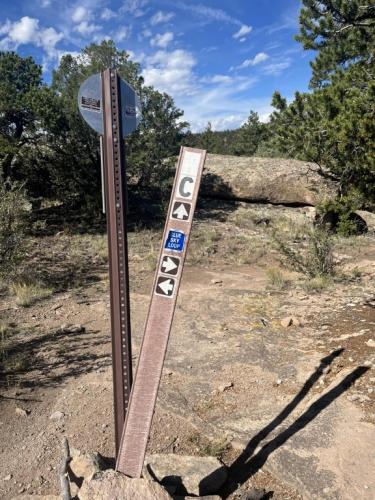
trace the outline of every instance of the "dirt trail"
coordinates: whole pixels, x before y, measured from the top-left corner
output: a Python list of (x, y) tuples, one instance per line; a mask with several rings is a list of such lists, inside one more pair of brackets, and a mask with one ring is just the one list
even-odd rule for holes
[[(184, 273), (149, 446), (150, 451), (184, 453), (211, 453), (216, 445), (229, 467), (229, 481), (222, 493), (224, 499), (238, 492), (238, 485), (263, 485), (279, 499), (371, 499), (375, 498), (374, 409), (375, 381), (373, 371), (375, 352), (371, 340), (375, 340), (375, 295), (371, 265), (375, 251), (367, 246), (364, 257), (356, 262), (363, 270), (362, 282), (353, 281), (316, 293), (308, 293), (292, 285), (284, 291), (270, 287), (264, 266), (221, 263), (206, 268), (190, 265)], [(78, 291), (61, 293), (27, 309), (16, 309), (9, 298), (1, 302), (2, 315), (17, 323), (23, 344), (32, 361), (27, 373), (20, 375), (17, 385), (3, 386), (0, 393), (0, 497), (6, 500), (21, 492), (40, 494), (57, 492), (56, 470), (62, 437), (67, 435), (72, 447), (89, 451), (98, 451), (106, 457), (113, 457), (113, 428), (108, 296), (106, 275), (102, 268), (95, 282)], [(135, 364), (148, 303), (153, 273), (134, 266), (132, 305)], [(87, 331), (73, 334), (57, 332), (63, 323), (83, 324)], [(280, 319), (291, 314), (299, 319), (300, 326), (281, 327)], [(16, 415), (16, 407), (28, 410), (28, 416)]]

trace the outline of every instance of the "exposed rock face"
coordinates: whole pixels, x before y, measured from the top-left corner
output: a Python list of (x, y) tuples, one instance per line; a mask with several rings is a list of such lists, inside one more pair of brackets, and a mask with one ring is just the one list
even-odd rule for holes
[(227, 479), (227, 472), (226, 467), (219, 462), (215, 457), (184, 456), (171, 454), (153, 454), (146, 457), (145, 468), (151, 476), (154, 475), (157, 480), (172, 492), (170, 488), (173, 487), (173, 494), (206, 495), (217, 492)]
[(85, 480), (78, 494), (79, 500), (171, 500), (171, 496), (158, 483), (138, 478), (129, 478), (122, 474), (111, 470), (95, 473), (93, 477), (89, 480)]
[(334, 182), (324, 178), (319, 172), (316, 164), (294, 160), (268, 158), (228, 156), (208, 154), (206, 160), (201, 190), (201, 195), (230, 199), (238, 199), (253, 202), (266, 202), (276, 204), (285, 204), (308, 205), (314, 206), (322, 200), (334, 198), (338, 189)]
[(375, 233), (375, 213), (370, 212), (362, 210), (357, 210), (355, 213), (364, 221), (367, 227), (367, 230), (371, 233)]
[(100, 471), (102, 467), (102, 460), (101, 456), (97, 453), (89, 453), (73, 457), (69, 465), (70, 469), (77, 478), (90, 479), (95, 473)]

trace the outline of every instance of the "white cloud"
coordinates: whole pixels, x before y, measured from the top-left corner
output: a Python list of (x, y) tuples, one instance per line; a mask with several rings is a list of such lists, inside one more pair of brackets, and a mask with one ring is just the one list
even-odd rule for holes
[(247, 25), (243, 24), (237, 32), (233, 34), (233, 38), (236, 39), (240, 39), (241, 42), (245, 40), (246, 36), (252, 31), (252, 27)]
[(146, 29), (143, 30), (141, 34), (142, 36), (142, 38), (148, 38), (152, 36), (152, 34), (151, 30), (150, 30), (146, 28)]
[(51, 4), (51, 0), (41, 0), (41, 2), (40, 3), (42, 8), (46, 8), (50, 6)]
[(268, 65), (263, 68), (264, 73), (270, 75), (278, 75), (280, 74), (291, 65), (291, 62), (292, 61), (288, 60), (283, 62), (277, 63), (273, 63)]
[(142, 9), (147, 5), (149, 0), (125, 0), (125, 1), (120, 9), (120, 13), (128, 13), (135, 17), (140, 17), (144, 15), (146, 10)]
[(219, 75), (214, 75), (210, 80), (210, 82), (215, 83), (222, 83), (227, 84), (232, 82), (233, 80), (233, 78), (227, 75), (221, 75), (217, 74)]
[(7, 21), (0, 29), (0, 35), (5, 35), (7, 36), (0, 41), (0, 47), (7, 50), (16, 50), (20, 45), (31, 44), (43, 48), (49, 58), (57, 57), (56, 44), (64, 38), (63, 33), (59, 33), (53, 27), (45, 28), (40, 28), (38, 19), (25, 16), (13, 23)]
[(34, 43), (38, 40), (39, 36), (38, 29), (39, 31), (39, 21), (40, 20), (26, 16), (11, 25), (8, 34), (9, 38), (17, 45), (23, 44)]
[(182, 10), (189, 11), (198, 15), (202, 20), (207, 21), (229, 22), (230, 23), (241, 26), (243, 24), (238, 20), (231, 16), (222, 9), (217, 9), (205, 6), (206, 5), (198, 4), (187, 3), (180, 1), (175, 3), (176, 7)]
[(116, 17), (117, 15), (115, 12), (108, 8), (105, 8), (102, 12), (100, 18), (106, 21), (107, 21), (111, 19)]
[(114, 41), (119, 42), (120, 42), (129, 37), (130, 33), (130, 28), (128, 27), (122, 27), (113, 33), (113, 37)]
[(72, 17), (73, 22), (77, 23), (81, 23), (84, 19), (88, 20), (89, 16), (89, 13), (86, 8), (82, 6), (78, 6), (73, 12), (71, 17)]
[(0, 26), (0, 36), (8, 33), (11, 27), (12, 23), (7, 19), (4, 25)]
[(150, 40), (150, 42), (151, 46), (155, 46), (166, 49), (165, 48), (173, 41), (174, 36), (172, 32), (167, 32), (163, 34), (156, 34), (155, 37)]
[(252, 58), (244, 60), (242, 64), (236, 67), (236, 69), (241, 69), (256, 65), (268, 59), (269, 59), (269, 55), (263, 52), (261, 52), (256, 54), (254, 58)]
[(88, 36), (92, 35), (95, 31), (99, 31), (101, 28), (101, 26), (91, 23), (91, 24), (87, 21), (82, 21), (81, 23), (77, 25), (74, 29), (78, 32), (83, 36)]
[(161, 23), (165, 23), (171, 20), (175, 15), (173, 12), (166, 12), (158, 11), (157, 13), (152, 16), (150, 22), (153, 26)]
[(195, 92), (196, 85), (193, 71), (196, 61), (190, 52), (179, 49), (170, 52), (161, 50), (157, 52), (152, 56), (147, 58), (145, 67), (142, 73), (145, 80), (146, 85), (152, 85), (157, 89), (166, 92), (174, 97), (178, 96), (191, 94)]

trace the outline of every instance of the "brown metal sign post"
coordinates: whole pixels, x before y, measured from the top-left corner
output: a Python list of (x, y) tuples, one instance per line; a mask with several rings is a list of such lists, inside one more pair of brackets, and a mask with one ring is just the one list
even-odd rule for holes
[(131, 477), (140, 477), (142, 470), (147, 443), (165, 356), (184, 262), (191, 229), (206, 152), (202, 150), (183, 147), (181, 150), (170, 204), (164, 231), (158, 266), (155, 277), (147, 320), (136, 373), (131, 394), (116, 465), (116, 469)]
[(108, 237), (111, 315), (112, 350), (114, 403), (116, 456), (118, 452), (119, 445), (128, 405), (132, 380), (132, 368), (129, 289), (128, 266), (127, 233), (125, 217), (126, 203), (126, 179), (124, 157), (124, 147), (121, 118), (121, 100), (118, 75), (116, 71), (107, 69), (102, 74), (103, 117), (104, 135), (103, 146), (104, 168), (104, 181), (106, 196), (107, 229)]
[(125, 217), (127, 204), (127, 195), (123, 137), (129, 134), (137, 128), (140, 120), (140, 103), (133, 88), (118, 76), (116, 70), (108, 69), (99, 74), (92, 75), (83, 82), (78, 92), (78, 107), (83, 117), (90, 126), (100, 134), (103, 193), (103, 199), (107, 216), (107, 225), (109, 256), (112, 348), (116, 457), (118, 451), (129, 400), (132, 378), (131, 338), (130, 321), (129, 290), (127, 236), (127, 230)]

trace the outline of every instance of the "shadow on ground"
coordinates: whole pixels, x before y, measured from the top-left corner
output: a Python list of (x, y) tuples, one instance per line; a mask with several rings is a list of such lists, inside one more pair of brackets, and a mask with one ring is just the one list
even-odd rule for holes
[(324, 372), (322, 371), (331, 364), (335, 358), (341, 355), (344, 350), (338, 349), (322, 359), (319, 366), (306, 382), (302, 388), (289, 404), (285, 407), (281, 413), (251, 439), (241, 454), (232, 464), (228, 470), (228, 479), (220, 494), (225, 500), (227, 498), (262, 468), (271, 454), (283, 445), (294, 435), (304, 428), (312, 421), (326, 408), (341, 395), (350, 388), (353, 383), (367, 372), (368, 367), (358, 367), (349, 374), (338, 384), (309, 406), (293, 423), (283, 430), (268, 442), (254, 455), (255, 451), (259, 444), (285, 420), (303, 400)]
[[(55, 387), (71, 378), (77, 378), (82, 375), (108, 367), (111, 363), (110, 353), (103, 353), (103, 345), (110, 342), (110, 336), (98, 331), (91, 330), (80, 333), (51, 332), (36, 336), (31, 339), (20, 342), (15, 335), (15, 342), (7, 350), (7, 359), (10, 366), (9, 370), (0, 364), (0, 385), (10, 385), (15, 382), (22, 387), (36, 386), (41, 387)], [(95, 348), (100, 346), (100, 352), (95, 354)], [(11, 365), (13, 359), (15, 365)]]

